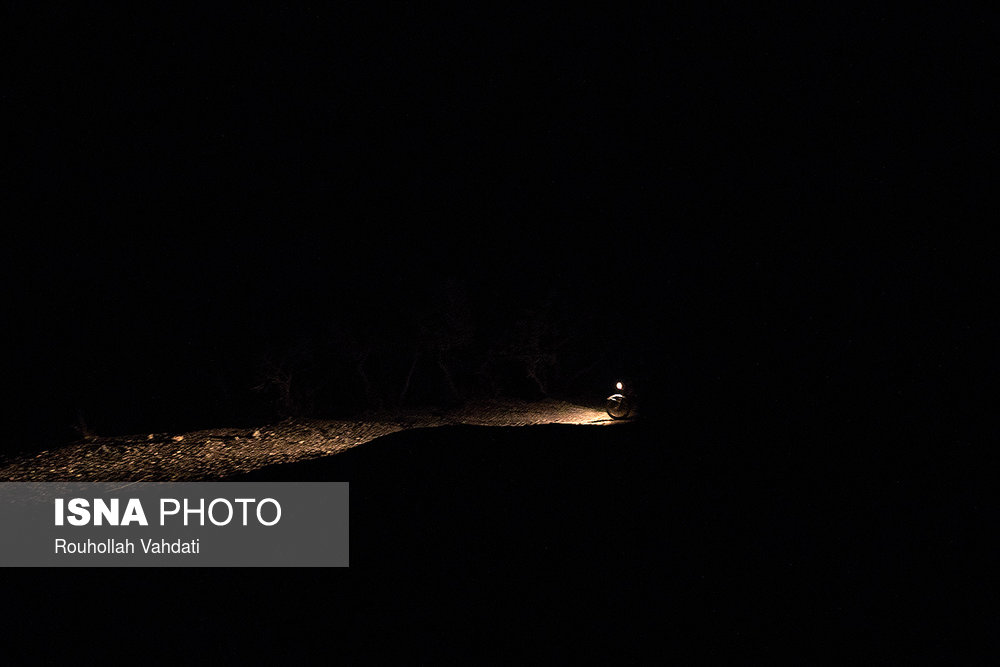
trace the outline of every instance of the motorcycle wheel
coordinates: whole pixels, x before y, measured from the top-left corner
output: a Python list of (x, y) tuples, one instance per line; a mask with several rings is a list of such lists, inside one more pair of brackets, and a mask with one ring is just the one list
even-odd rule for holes
[(614, 419), (622, 419), (628, 417), (631, 411), (631, 404), (623, 394), (615, 394), (607, 397), (606, 408), (608, 415)]

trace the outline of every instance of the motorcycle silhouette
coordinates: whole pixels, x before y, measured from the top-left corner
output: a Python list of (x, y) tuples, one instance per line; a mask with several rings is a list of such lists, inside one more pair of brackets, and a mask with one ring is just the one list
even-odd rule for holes
[(633, 410), (634, 406), (634, 399), (630, 392), (627, 391), (623, 383), (619, 381), (615, 384), (618, 392), (613, 394), (606, 399), (606, 410), (608, 415), (613, 419), (624, 419), (629, 417)]

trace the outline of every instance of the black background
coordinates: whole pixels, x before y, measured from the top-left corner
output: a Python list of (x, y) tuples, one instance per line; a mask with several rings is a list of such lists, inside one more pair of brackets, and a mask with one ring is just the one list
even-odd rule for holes
[[(241, 392), (254, 383), (258, 360), (333, 324), (365, 322), (373, 338), (391, 346), (411, 344), (407, 313), (430, 313), (446, 285), (462, 285), (481, 336), (500, 336), (522, 311), (553, 293), (584, 352), (608, 351), (592, 382), (565, 390), (598, 393), (620, 372), (642, 378), (644, 447), (669, 449), (691, 468), (687, 514), (668, 514), (664, 535), (700, 521), (695, 502), (717, 483), (738, 485), (720, 493), (736, 508), (755, 482), (782, 471), (779, 497), (748, 506), (822, 507), (819, 544), (838, 554), (864, 553), (836, 570), (845, 589), (892, 598), (876, 614), (955, 613), (954, 599), (921, 587), (969, 595), (967, 559), (982, 553), (984, 458), (977, 449), (975, 397), (994, 365), (973, 346), (989, 338), (990, 246), (968, 230), (983, 218), (996, 137), (985, 131), (988, 51), (978, 16), (905, 14), (848, 8), (819, 13), (732, 8), (723, 12), (470, 7), (439, 14), (404, 6), (275, 6), (234, 9), (218, 5), (197, 10), (30, 9), (3, 21), (16, 36), (4, 57), (6, 126), (4, 279), (9, 396), (5, 403), (8, 451), (31, 449), (66, 436), (79, 409), (105, 434), (219, 426), (271, 416), (261, 404), (222, 400), (217, 377)], [(205, 575), (182, 584), (220, 590), (198, 598), (208, 610), (250, 583)], [(829, 570), (816, 549), (793, 578), (802, 600)], [(694, 549), (645, 561), (635, 580), (697, 557)], [(585, 583), (525, 589), (529, 607), (551, 591), (585, 600)], [(781, 647), (780, 613), (764, 609), (756, 632)], [(804, 516), (786, 509), (771, 525), (775, 541)], [(788, 581), (777, 564), (746, 596)], [(725, 539), (714, 553), (721, 569), (741, 581), (736, 554), (724, 565)], [(952, 642), (931, 633), (932, 651), (948, 656)], [(697, 630), (731, 638), (732, 627), (721, 622)], [(865, 613), (847, 606), (851, 629), (865, 626)], [(975, 623), (960, 613), (952, 629), (970, 632)], [(674, 569), (674, 591), (696, 589)], [(356, 575), (349, 589), (358, 597), (368, 581)], [(636, 607), (635, 624), (660, 628)], [(649, 453), (630, 460), (650, 472)], [(676, 486), (662, 500), (683, 500)]]
[[(7, 191), (14, 197), (4, 267), (13, 301), (9, 319), (18, 394), (12, 413), (30, 421), (18, 434), (28, 449), (38, 440), (68, 438), (81, 413), (91, 431), (104, 435), (184, 429), (273, 418), (264, 398), (253, 394), (263, 359), (279, 359), (301, 342), (318, 356), (338, 345), (323, 337), (333, 329), (386, 348), (409, 350), (420, 314), (435, 312), (456, 289), (465, 301), (479, 347), (499, 346), (519, 316), (551, 296), (568, 316), (559, 321), (588, 360), (603, 358), (598, 394), (619, 375), (636, 376), (655, 278), (647, 273), (657, 247), (676, 254), (662, 205), (677, 186), (668, 182), (663, 132), (677, 122), (663, 114), (664, 80), (647, 51), (651, 45), (630, 35), (633, 19), (538, 14), (528, 20), (512, 10), (441, 17), (386, 8), (224, 10), (217, 7), (182, 16), (93, 10), (40, 12), (21, 25), (36, 37), (12, 59), (8, 109), (13, 112)], [(350, 412), (360, 379), (337, 367), (336, 390), (316, 412)], [(382, 358), (397, 392), (409, 357)], [(414, 398), (435, 402), (441, 387), (429, 386)]]

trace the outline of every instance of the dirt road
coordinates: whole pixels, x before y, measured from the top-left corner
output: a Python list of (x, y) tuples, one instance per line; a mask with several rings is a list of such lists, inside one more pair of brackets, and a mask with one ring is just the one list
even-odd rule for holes
[(400, 430), (455, 424), (506, 426), (555, 423), (568, 424), (606, 425), (614, 423), (602, 409), (553, 400), (535, 402), (478, 401), (450, 411), (414, 410), (366, 414), (351, 420), (291, 420), (250, 429), (223, 428), (176, 434), (161, 433), (93, 439), (5, 462), (0, 467), (0, 481), (209, 481), (279, 463), (299, 461), (330, 455)]

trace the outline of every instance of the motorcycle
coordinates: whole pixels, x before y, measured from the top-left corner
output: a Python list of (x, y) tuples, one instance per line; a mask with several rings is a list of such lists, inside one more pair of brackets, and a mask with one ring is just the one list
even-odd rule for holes
[(606, 410), (608, 415), (613, 419), (624, 419), (629, 417), (633, 410), (634, 406), (634, 399), (630, 393), (626, 390), (624, 384), (620, 381), (615, 384), (618, 392), (613, 394), (606, 399)]

